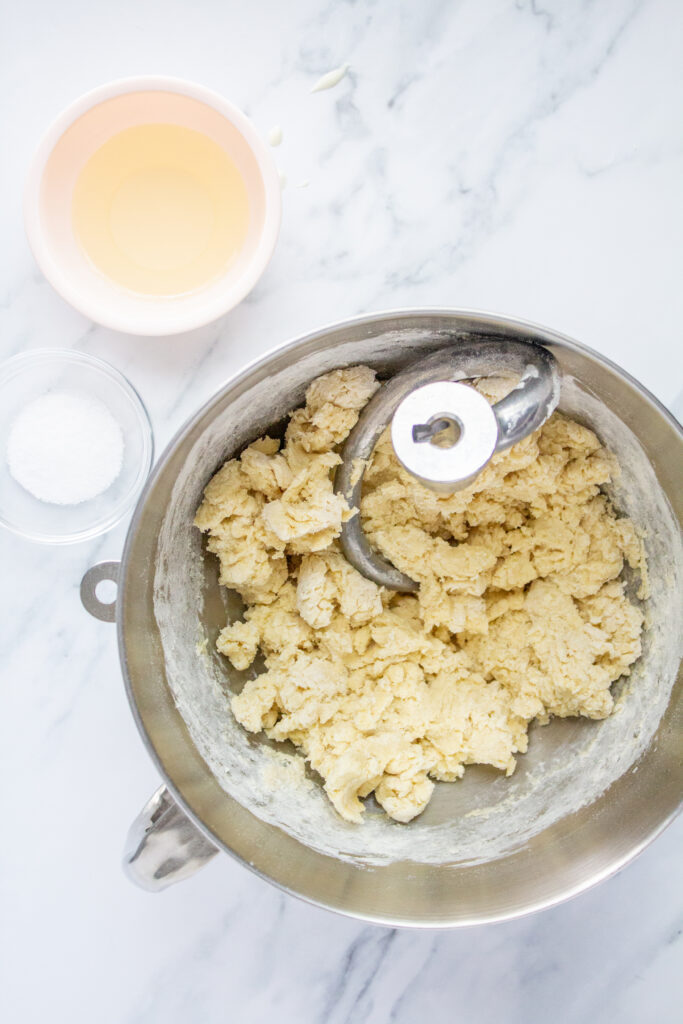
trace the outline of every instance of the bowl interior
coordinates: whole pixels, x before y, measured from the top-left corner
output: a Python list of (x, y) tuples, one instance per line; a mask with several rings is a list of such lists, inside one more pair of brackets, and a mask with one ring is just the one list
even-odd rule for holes
[[(244, 116), (226, 105), (232, 116), (220, 112), (208, 103), (181, 92), (151, 89), (123, 92), (96, 103), (71, 122), (54, 141), (36, 167), (34, 182), (30, 178), (26, 198), (27, 229), (37, 260), (51, 283), (69, 302), (94, 320), (115, 328), (143, 334), (176, 333), (212, 319), (231, 308), (250, 290), (269, 259), (279, 224), (280, 185), (269, 155)], [(225, 273), (196, 292), (170, 297), (148, 297), (125, 290), (99, 272), (88, 259), (74, 233), (72, 218), (72, 196), (79, 174), (93, 153), (114, 135), (137, 124), (175, 124), (201, 132), (228, 152), (245, 182), (249, 206), (249, 222), (245, 243)]]
[[(152, 457), (152, 437), (148, 417), (136, 392), (119, 373), (102, 361), (78, 352), (37, 350), (11, 359), (0, 368), (0, 522), (15, 532), (31, 539), (53, 543), (68, 543), (96, 536), (115, 525), (131, 507), (149, 473)], [(40, 501), (21, 486), (10, 473), (5, 456), (8, 437), (15, 419), (28, 403), (46, 393), (67, 392), (95, 398), (107, 408), (120, 428), (123, 440), (123, 460), (119, 474), (107, 489), (95, 497), (74, 505), (59, 505)]]

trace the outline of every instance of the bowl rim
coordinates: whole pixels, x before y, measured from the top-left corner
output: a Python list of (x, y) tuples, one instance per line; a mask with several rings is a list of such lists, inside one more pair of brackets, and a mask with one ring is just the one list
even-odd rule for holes
[[(29, 164), (23, 196), (23, 220), (30, 248), (41, 271), (58, 294), (81, 314), (105, 327), (125, 333), (154, 337), (177, 334), (198, 328), (214, 321), (238, 305), (252, 289), (270, 262), (278, 236), (282, 217), (281, 182), (273, 156), (252, 122), (238, 107), (218, 93), (202, 85), (174, 76), (142, 75), (113, 80), (84, 93), (61, 111), (48, 126), (41, 138)], [(158, 311), (158, 322), (140, 322), (137, 315), (119, 311), (114, 302), (108, 309), (72, 283), (70, 275), (65, 273), (47, 241), (43, 226), (40, 198), (43, 176), (48, 161), (58, 141), (79, 118), (98, 105), (108, 100), (134, 92), (167, 92), (189, 97), (213, 109), (240, 132), (255, 158), (264, 188), (265, 208), (263, 224), (254, 254), (246, 268), (238, 287), (232, 289), (227, 296), (218, 294), (209, 302), (186, 309), (181, 307), (182, 297), (150, 301), (150, 307)]]
[(86, 541), (102, 535), (118, 524), (129, 512), (136, 502), (150, 473), (154, 458), (154, 435), (148, 411), (140, 395), (128, 379), (116, 368), (101, 358), (76, 349), (41, 347), (20, 352), (0, 363), (0, 386), (8, 376), (12, 377), (33, 364), (40, 364), (46, 357), (62, 361), (65, 365), (79, 363), (106, 377), (126, 395), (136, 413), (143, 443), (143, 451), (135, 478), (129, 489), (107, 516), (100, 519), (93, 526), (67, 534), (51, 534), (22, 527), (6, 517), (0, 506), (0, 525), (17, 536), (45, 545), (60, 546)]
[[(530, 900), (524, 905), (471, 914), (465, 917), (436, 920), (405, 916), (399, 912), (386, 913), (353, 909), (314, 896), (283, 881), (229, 845), (201, 816), (195, 795), (187, 784), (174, 778), (151, 734), (148, 710), (143, 710), (137, 702), (129, 661), (124, 623), (130, 578), (131, 556), (148, 499), (179, 445), (226, 393), (245, 383), (254, 373), (265, 369), (274, 358), (288, 351), (294, 356), (301, 356), (327, 334), (354, 327), (368, 328), (388, 320), (409, 320), (416, 317), (476, 318), (484, 326), (512, 326), (544, 337), (544, 344), (553, 344), (590, 356), (620, 376), (646, 399), (674, 430), (683, 445), (683, 427), (676, 418), (648, 388), (610, 358), (563, 332), (523, 317), (470, 307), (424, 306), (391, 308), (332, 321), (276, 344), (228, 376), (208, 399), (179, 427), (162, 452), (137, 501), (126, 536), (120, 561), (116, 607), (117, 644), (124, 686), (133, 718), (144, 745), (159, 774), (161, 781), (198, 832), (224, 853), (276, 888), (309, 904), (350, 918), (385, 927), (438, 930), (454, 929), (517, 919), (557, 906), (585, 892), (614, 875), (637, 857), (676, 819), (683, 809), (681, 802), (661, 818), (654, 827), (605, 865), (592, 868), (580, 882), (557, 885), (552, 893)], [(228, 803), (236, 800), (230, 794), (223, 793)], [(658, 743), (654, 736), (650, 745)]]

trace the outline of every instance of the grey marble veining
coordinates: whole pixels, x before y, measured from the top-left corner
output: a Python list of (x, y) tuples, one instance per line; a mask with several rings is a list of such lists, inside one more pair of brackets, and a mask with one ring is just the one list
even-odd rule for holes
[[(347, 315), (396, 306), (431, 304), (493, 309), (548, 323), (611, 356), (680, 413), (683, 300), (681, 277), (683, 134), (680, 57), (683, 6), (674, 0), (609, 3), (550, 0), (437, 0), (385, 2), (187, 0), (23, 1), (3, 10), (0, 35), (3, 141), (0, 200), (0, 358), (37, 346), (69, 346), (103, 356), (129, 376), (150, 409), (159, 452), (180, 425), (237, 367), (290, 337)], [(4, 837), (0, 859), (0, 1001), (7, 1022), (260, 1024), (268, 1020), (329, 1024), (441, 1022), (631, 1022), (675, 1020), (681, 996), (680, 820), (621, 874), (566, 905), (516, 922), (451, 933), (392, 931), (342, 919), (284, 896), (223, 856), (191, 881), (155, 897), (135, 889), (122, 877), (118, 861), (128, 823), (159, 782), (137, 734), (121, 685), (113, 630), (84, 616), (78, 598), (79, 577), (94, 561), (119, 557), (126, 525), (93, 542), (63, 549), (41, 548), (0, 532), (0, 766)], [(265, 138), (274, 123), (285, 132), (275, 156), (287, 176), (281, 237), (271, 266), (248, 299), (222, 322), (174, 339), (132, 339), (90, 324), (58, 298), (31, 261), (20, 218), (24, 172), (38, 137), (52, 117), (78, 94), (110, 78), (155, 71), (195, 79), (228, 96), (248, 112)], [(336, 89), (310, 95), (316, 78), (346, 60), (353, 66)]]

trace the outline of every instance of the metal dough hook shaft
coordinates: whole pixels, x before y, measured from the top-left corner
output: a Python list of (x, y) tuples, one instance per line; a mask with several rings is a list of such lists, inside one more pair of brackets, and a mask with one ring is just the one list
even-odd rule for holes
[[(362, 411), (345, 444), (335, 480), (335, 491), (343, 495), (350, 506), (359, 509), (365, 465), (386, 426), (392, 421), (392, 444), (402, 466), (426, 486), (443, 493), (451, 493), (472, 483), (494, 453), (505, 450), (543, 425), (559, 403), (560, 379), (558, 363), (548, 350), (530, 342), (477, 339), (458, 341), (402, 371), (382, 385)], [(346, 558), (361, 573), (378, 584), (397, 591), (415, 592), (419, 585), (376, 552), (365, 538), (359, 512), (343, 525), (340, 541)], [(519, 383), (506, 397), (491, 407), (476, 390), (456, 382), (476, 377), (500, 376), (519, 376)], [(443, 444), (433, 443), (438, 433), (445, 437)]]

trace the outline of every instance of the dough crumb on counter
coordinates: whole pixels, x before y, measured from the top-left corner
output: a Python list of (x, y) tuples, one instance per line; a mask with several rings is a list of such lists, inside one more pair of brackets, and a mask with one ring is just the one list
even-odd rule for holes
[[(644, 549), (631, 520), (619, 516), (601, 488), (619, 473), (618, 463), (591, 430), (556, 412), (539, 430), (494, 458), (469, 487), (451, 495), (435, 494), (412, 478), (396, 460), (387, 428), (366, 468), (360, 513), (365, 531), (376, 548), (420, 584), (416, 595), (389, 592), (361, 576), (345, 559), (337, 542), (344, 522), (357, 513), (332, 489), (339, 448), (379, 384), (371, 368), (356, 366), (327, 373), (309, 386), (304, 407), (292, 412), (283, 442), (264, 436), (224, 465), (209, 482), (195, 520), (220, 564), (220, 583), (239, 592), (246, 605), (244, 620), (227, 624), (216, 645), (238, 670), (248, 669), (260, 649), (267, 668), (231, 699), (232, 712), (246, 730), (293, 743), (324, 780), (325, 789), (337, 812), (350, 823), (363, 820), (363, 798), (372, 793), (390, 817), (406, 823), (427, 807), (436, 781), (457, 781), (469, 764), (487, 764), (509, 775), (527, 748), (529, 723), (547, 723), (551, 716), (605, 718), (615, 707), (610, 686), (629, 671), (641, 652), (642, 611), (627, 598), (621, 576), (625, 562), (645, 576)], [(486, 380), (475, 385), (493, 402), (509, 389), (511, 383)]]

